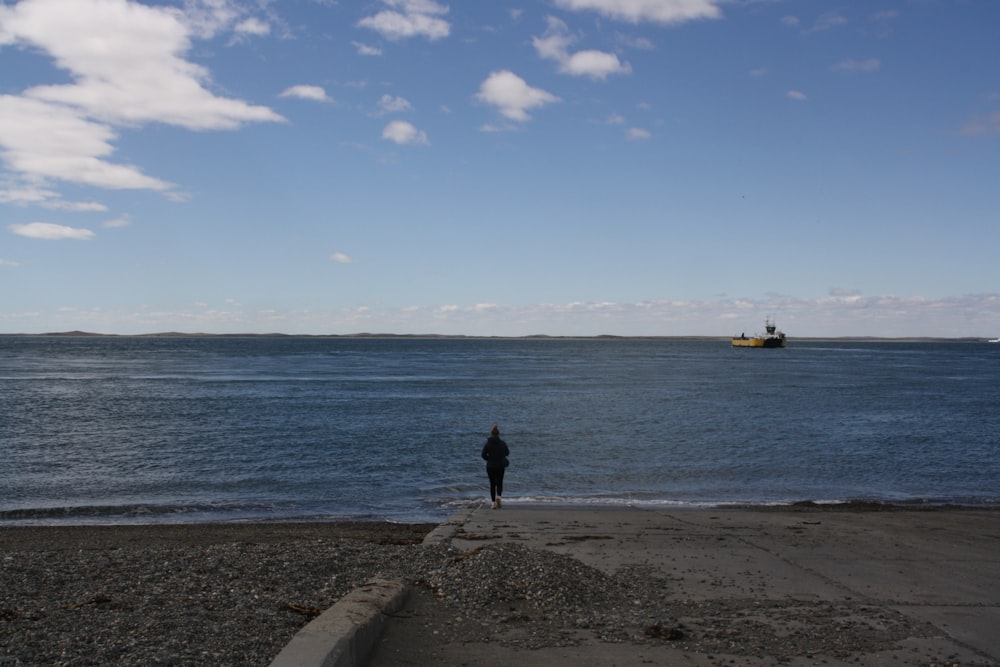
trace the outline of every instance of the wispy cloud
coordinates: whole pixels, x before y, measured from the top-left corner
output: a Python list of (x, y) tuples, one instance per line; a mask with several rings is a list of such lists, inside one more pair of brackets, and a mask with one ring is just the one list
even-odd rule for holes
[(399, 113), (411, 111), (413, 109), (412, 105), (409, 101), (402, 97), (385, 94), (380, 99), (378, 105), (380, 112), (385, 113)]
[(9, 225), (9, 229), (15, 234), (30, 238), (49, 240), (88, 240), (94, 237), (94, 232), (88, 229), (72, 227), (50, 223), (38, 222)]
[(972, 137), (976, 137), (996, 135), (1000, 135), (1000, 111), (996, 111), (988, 114), (980, 115), (971, 118), (960, 130), (962, 134)]
[(844, 26), (848, 23), (847, 19), (838, 12), (828, 12), (821, 15), (808, 27), (802, 28), (803, 22), (799, 17), (792, 15), (783, 16), (780, 20), (782, 24), (790, 28), (801, 28), (802, 34), (807, 35), (813, 33), (822, 32)]
[(837, 72), (862, 72), (869, 73), (879, 70), (881, 63), (879, 59), (875, 58), (870, 58), (863, 60), (848, 59), (839, 62), (831, 66), (831, 70)]
[(808, 97), (804, 92), (797, 90), (790, 90), (785, 94), (789, 99), (800, 102), (807, 101)]
[(188, 309), (172, 310), (138, 307), (132, 310), (83, 309), (54, 313), (43, 311), (0, 313), (0, 323), (26, 331), (50, 331), (72, 322), (72, 328), (106, 332), (145, 333), (169, 330), (203, 331), (219, 333), (237, 331), (264, 333), (275, 331), (276, 321), (284, 333), (297, 333), (382, 331), (386, 332), (516, 336), (537, 334), (572, 335), (729, 336), (760, 324), (765, 314), (773, 314), (794, 343), (800, 337), (880, 336), (885, 337), (937, 336), (942, 337), (978, 336), (993, 337), (1000, 328), (1000, 293), (987, 293), (938, 299), (887, 295), (865, 296), (853, 289), (833, 289), (828, 295), (809, 298), (776, 295), (764, 298), (721, 298), (713, 300), (580, 301), (512, 306), (486, 302), (416, 305), (394, 308), (365, 305), (328, 311), (267, 309), (250, 312), (234, 301), (218, 307), (205, 302)]
[(556, 4), (565, 9), (580, 11), (593, 11), (609, 18), (634, 23), (650, 22), (664, 24), (676, 24), (699, 19), (715, 19), (723, 16), (719, 6), (723, 0), (556, 0)]
[(106, 228), (121, 228), (130, 226), (132, 222), (131, 217), (127, 213), (116, 218), (104, 222), (102, 226)]
[(900, 17), (901, 13), (897, 10), (884, 10), (876, 13), (871, 17), (873, 21), (889, 21), (894, 20)]
[(805, 30), (806, 33), (810, 33), (821, 32), (841, 27), (848, 23), (847, 18), (836, 12), (828, 12), (823, 14), (816, 20), (812, 26)]
[(42, 186), (37, 183), (5, 183), (0, 180), (0, 203), (21, 206), (36, 206), (52, 210), (62, 210), (82, 212), (102, 212), (107, 210), (107, 206), (99, 202), (89, 201), (72, 202), (63, 200), (58, 192), (50, 188)]
[(279, 97), (285, 98), (289, 97), (307, 100), (326, 102), (332, 101), (323, 87), (314, 85), (295, 85), (286, 89), (280, 93)]
[(337, 263), (344, 264), (348, 264), (353, 263), (353, 259), (348, 255), (341, 252), (335, 252), (330, 255), (331, 260)]
[(234, 32), (238, 35), (261, 36), (269, 34), (271, 30), (270, 25), (257, 17), (249, 17), (237, 23), (234, 27)]
[(352, 41), (351, 43), (355, 48), (358, 54), (364, 56), (381, 56), (383, 52), (380, 48), (363, 43), (362, 42)]

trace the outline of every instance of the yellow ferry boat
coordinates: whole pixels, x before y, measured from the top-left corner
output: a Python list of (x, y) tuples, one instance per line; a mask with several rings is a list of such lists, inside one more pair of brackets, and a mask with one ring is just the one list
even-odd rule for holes
[(732, 347), (738, 347), (771, 348), (782, 348), (786, 347), (787, 340), (784, 332), (777, 331), (776, 326), (770, 319), (765, 319), (765, 329), (766, 333), (762, 335), (759, 334), (749, 338), (744, 334), (732, 338)]

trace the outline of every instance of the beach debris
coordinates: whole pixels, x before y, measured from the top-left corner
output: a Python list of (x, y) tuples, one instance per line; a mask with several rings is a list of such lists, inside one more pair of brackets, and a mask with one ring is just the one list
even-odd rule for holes
[(64, 604), (60, 606), (64, 609), (78, 609), (86, 606), (107, 604), (112, 601), (109, 596), (102, 594), (96, 594), (83, 601), (72, 604)]
[(323, 613), (323, 609), (313, 606), (303, 605), (291, 602), (286, 604), (285, 608), (294, 612), (301, 614), (310, 618), (315, 618)]
[(474, 555), (480, 551), (481, 547), (479, 547), (466, 551), (459, 555), (450, 558), (448, 562), (453, 563), (459, 562)]
[(645, 627), (645, 633), (647, 636), (670, 641), (680, 640), (685, 638), (685, 634), (679, 626), (675, 625), (666, 625), (655, 624)]

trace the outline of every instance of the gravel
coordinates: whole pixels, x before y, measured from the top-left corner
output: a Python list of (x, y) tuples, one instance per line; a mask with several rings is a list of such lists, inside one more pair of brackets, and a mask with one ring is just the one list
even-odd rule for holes
[(533, 649), (603, 643), (661, 644), (689, 653), (751, 657), (777, 662), (823, 655), (848, 661), (858, 654), (894, 650), (903, 639), (939, 635), (931, 625), (913, 620), (896, 611), (859, 602), (814, 603), (792, 600), (728, 599), (689, 601), (671, 580), (660, 578), (641, 568), (624, 568), (611, 576), (567, 556), (514, 543), (492, 543), (465, 553), (451, 555), (419, 581), (442, 605), (446, 613), (438, 631), (471, 642), (497, 642), (505, 646)]
[(267, 665), (299, 629), (349, 591), (376, 576), (401, 579), (415, 584), (420, 594), (435, 597), (440, 631), (468, 640), (529, 648), (582, 645), (591, 642), (664, 644), (689, 652), (767, 657), (778, 662), (819, 654), (843, 658), (888, 648), (908, 637), (930, 636), (934, 629), (885, 608), (850, 602), (812, 604), (791, 600), (724, 599), (695, 602), (678, 595), (673, 582), (639, 569), (624, 569), (611, 576), (567, 556), (510, 542), (490, 543), (464, 553), (446, 545), (420, 546), (431, 525), (349, 523), (337, 524), (83, 528), (0, 529), (0, 665)]
[(339, 524), (16, 528), (0, 528), (0, 665), (267, 665), (301, 627), (352, 589), (374, 577), (397, 572), (419, 561), (421, 539), (434, 526), (372, 523)]

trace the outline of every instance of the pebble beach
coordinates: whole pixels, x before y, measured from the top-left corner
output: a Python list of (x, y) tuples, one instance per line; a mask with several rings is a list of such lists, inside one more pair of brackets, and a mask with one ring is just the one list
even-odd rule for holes
[(421, 540), (434, 525), (355, 522), (339, 523), (33, 527), (0, 527), (0, 665), (267, 665), (301, 627), (356, 586), (381, 573), (406, 575), (405, 568), (420, 567)]

